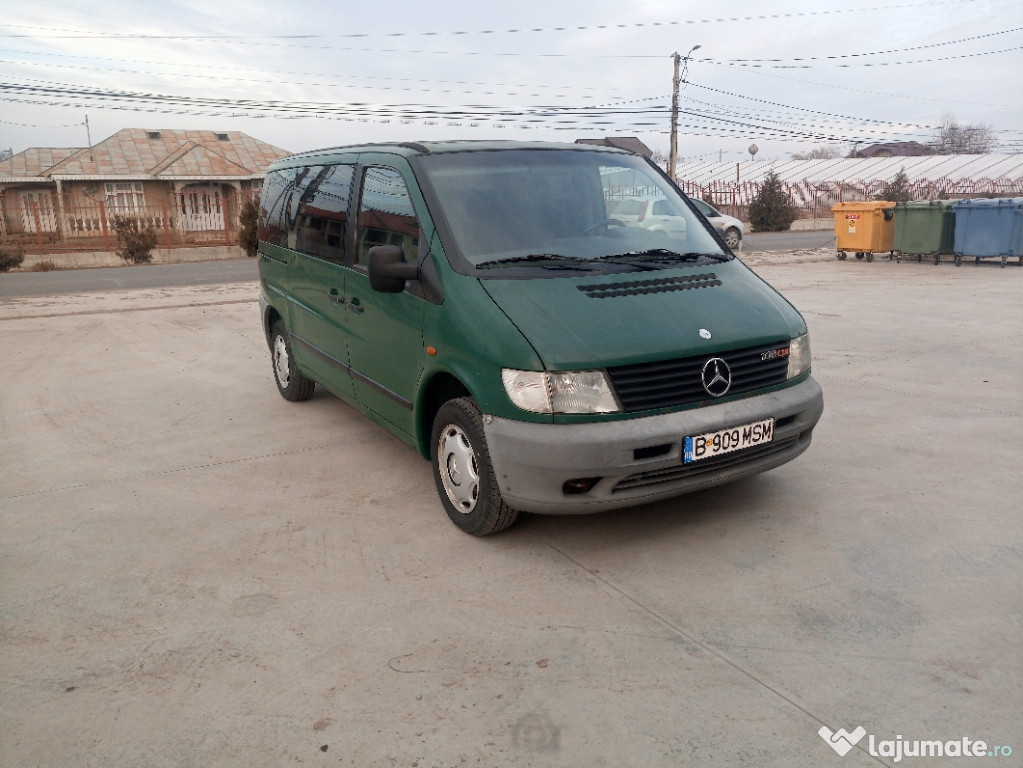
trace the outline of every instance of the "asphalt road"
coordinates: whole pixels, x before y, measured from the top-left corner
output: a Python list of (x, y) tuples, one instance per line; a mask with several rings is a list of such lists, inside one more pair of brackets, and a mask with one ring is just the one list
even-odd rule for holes
[(835, 241), (833, 230), (813, 230), (811, 231), (796, 231), (765, 233), (747, 233), (744, 238), (743, 252), (756, 251), (776, 252), (780, 251), (812, 249), (824, 246), (833, 246)]
[[(255, 259), (241, 259), (173, 264), (126, 266), (44, 272), (19, 271), (0, 274), (0, 299), (17, 297), (54, 296), (115, 290), (144, 289), (226, 284), (258, 279), (257, 263)], [(834, 243), (831, 231), (806, 232), (758, 233), (747, 234), (742, 249), (743, 255), (752, 251), (774, 252), (814, 248)]]
[(257, 262), (254, 258), (170, 264), (126, 266), (40, 272), (20, 271), (0, 274), (0, 298), (70, 295), (80, 293), (225, 284), (258, 279)]

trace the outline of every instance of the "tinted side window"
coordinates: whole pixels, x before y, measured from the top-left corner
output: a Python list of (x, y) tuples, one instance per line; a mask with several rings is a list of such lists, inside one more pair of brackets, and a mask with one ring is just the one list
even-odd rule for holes
[(258, 224), (258, 239), (271, 244), (287, 246), (287, 226), (284, 215), (287, 199), (294, 186), (294, 182), (298, 169), (287, 169), (268, 173), (263, 185)]
[(275, 171), (268, 174), (263, 188), (258, 229), (258, 238), (266, 242), (287, 247), (294, 247), (294, 228), (299, 199), (303, 191), (315, 175), (315, 168), (299, 167)]
[(340, 263), (345, 259), (343, 251), (347, 227), (348, 211), (354, 168), (347, 165), (330, 165), (312, 169), (311, 178), (300, 197), (295, 224), (295, 248), (309, 254)]
[(368, 264), (368, 250), (376, 245), (395, 245), (402, 247), (406, 262), (415, 262), (418, 254), (419, 240), (419, 224), (404, 180), (398, 172), (390, 168), (370, 167), (365, 172), (357, 225), (357, 246), (356, 263), (364, 267)]

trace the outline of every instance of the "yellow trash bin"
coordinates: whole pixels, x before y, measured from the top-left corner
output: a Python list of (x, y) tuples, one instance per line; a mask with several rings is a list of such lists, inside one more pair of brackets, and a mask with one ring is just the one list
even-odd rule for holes
[(832, 207), (838, 259), (843, 260), (847, 258), (848, 252), (853, 252), (857, 258), (873, 261), (873, 254), (888, 252), (890, 256), (894, 249), (894, 221), (895, 203), (887, 201), (840, 202)]

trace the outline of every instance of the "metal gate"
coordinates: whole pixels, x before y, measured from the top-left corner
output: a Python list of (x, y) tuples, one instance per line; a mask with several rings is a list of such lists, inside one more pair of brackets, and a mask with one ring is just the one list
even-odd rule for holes
[(189, 232), (224, 231), (224, 217), (221, 197), (219, 188), (203, 185), (193, 185), (184, 188), (181, 193), (182, 222), (185, 230)]
[(22, 213), (24, 232), (34, 234), (41, 232), (56, 232), (56, 217), (51, 193), (47, 192), (21, 192)]

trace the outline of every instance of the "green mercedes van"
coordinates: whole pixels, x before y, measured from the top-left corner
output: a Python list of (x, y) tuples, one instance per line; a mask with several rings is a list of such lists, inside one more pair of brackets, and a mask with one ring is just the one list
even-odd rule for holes
[(823, 409), (822, 390), (811, 374), (809, 341), (804, 320), (790, 304), (732, 254), (720, 237), (662, 171), (642, 156), (611, 148), (548, 143), (451, 142), (356, 146), (301, 153), (271, 165), (262, 190), (259, 220), (260, 308), (278, 390), (287, 401), (306, 400), (318, 385), (351, 404), (431, 460), (438, 495), (450, 519), (468, 534), (487, 535), (509, 527), (519, 512), (584, 513), (646, 503), (741, 478), (782, 465), (806, 450)]

